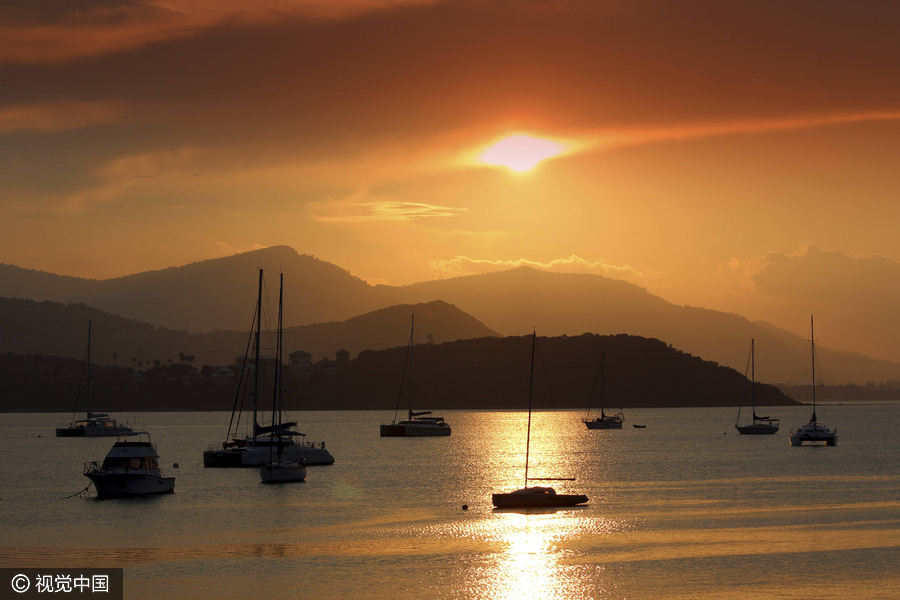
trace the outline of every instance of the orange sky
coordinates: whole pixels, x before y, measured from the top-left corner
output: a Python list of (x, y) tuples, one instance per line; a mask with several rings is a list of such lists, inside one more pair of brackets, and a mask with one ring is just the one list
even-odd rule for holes
[[(592, 272), (629, 280), (671, 301), (739, 313), (805, 334), (809, 313), (816, 312), (821, 343), (900, 361), (900, 201), (900, 78), (900, 6), (892, 2), (637, 2), (359, 0), (161, 1), (100, 0), (92, 4), (55, 0), (13, 0), (0, 9), (0, 263), (101, 279), (283, 243), (341, 266), (372, 282), (402, 283), (528, 264), (563, 271)], [(559, 143), (564, 152), (521, 174), (479, 159), (493, 143), (516, 133)]]

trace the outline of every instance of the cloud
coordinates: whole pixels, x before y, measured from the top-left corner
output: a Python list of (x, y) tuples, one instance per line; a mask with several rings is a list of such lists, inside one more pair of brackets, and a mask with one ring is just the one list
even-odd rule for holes
[(117, 53), (164, 41), (197, 36), (201, 31), (220, 26), (232, 27), (238, 24), (260, 26), (288, 18), (340, 19), (399, 6), (430, 3), (436, 0), (346, 0), (339, 2), (332, 0), (257, 0), (250, 6), (245, 2), (237, 0), (113, 0), (104, 2), (31, 2), (15, 3), (0, 9), (0, 63), (35, 63), (56, 62), (108, 53)]
[(592, 273), (632, 281), (646, 279), (649, 274), (637, 270), (628, 265), (615, 265), (601, 259), (596, 261), (587, 261), (573, 254), (566, 258), (556, 259), (546, 262), (535, 261), (526, 259), (499, 260), (477, 259), (461, 256), (446, 260), (434, 260), (429, 262), (429, 266), (441, 277), (451, 277), (492, 272), (511, 269), (523, 266), (527, 266), (554, 272), (577, 273)]
[(18, 131), (33, 131), (40, 132), (72, 130), (99, 124), (113, 123), (120, 120), (122, 113), (121, 103), (114, 101), (76, 102), (59, 101), (45, 104), (0, 107), (0, 134)]
[(383, 221), (411, 221), (428, 218), (455, 216), (468, 210), (464, 208), (458, 208), (422, 203), (387, 200), (357, 201), (362, 199), (365, 195), (357, 194), (354, 200), (331, 201), (314, 203), (309, 205), (310, 212), (316, 221), (325, 222), (360, 222)]

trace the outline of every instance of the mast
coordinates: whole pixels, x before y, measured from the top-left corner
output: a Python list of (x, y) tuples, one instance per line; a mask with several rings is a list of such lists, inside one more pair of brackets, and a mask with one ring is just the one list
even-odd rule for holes
[(275, 360), (275, 384), (276, 388), (273, 397), (273, 425), (276, 425), (274, 412), (277, 405), (277, 423), (278, 429), (274, 431), (278, 434), (277, 450), (277, 454), (279, 462), (283, 453), (282, 436), (282, 427), (283, 393), (281, 380), (282, 376), (283, 332), (283, 272), (280, 276), (279, 295)]
[(254, 378), (253, 401), (253, 443), (255, 447), (256, 442), (258, 425), (257, 418), (257, 404), (259, 384), (260, 350), (261, 307), (263, 276), (263, 269), (259, 267), (258, 299), (256, 312), (257, 316), (254, 356)]
[(533, 384), (534, 364), (534, 359), (536, 339), (536, 330), (533, 334), (533, 340), (531, 358), (531, 366), (529, 386), (529, 405), (526, 448), (525, 481), (524, 487), (528, 488), (528, 470), (530, 446), (530, 435), (532, 412)]
[(91, 419), (90, 402), (90, 368), (91, 332), (92, 322), (89, 319), (89, 330), (87, 350), (86, 375), (86, 404), (87, 418)]
[(605, 420), (604, 406), (605, 400), (605, 349), (602, 353), (601, 362), (601, 388), (600, 393), (601, 415), (601, 419)]
[(755, 341), (752, 337), (751, 342), (751, 396), (752, 414), (754, 422), (758, 419), (755, 412)]
[(811, 350), (812, 372), (812, 387), (813, 409), (811, 421), (815, 424), (817, 422), (816, 409), (816, 396), (815, 392), (816, 388), (815, 365), (815, 343), (814, 330), (813, 315), (811, 315)]
[(413, 357), (414, 335), (414, 314), (412, 314), (409, 353), (409, 369), (410, 373), (408, 385), (409, 395), (409, 403), (408, 418), (412, 419), (413, 415), (412, 405), (413, 406), (412, 384), (413, 376)]

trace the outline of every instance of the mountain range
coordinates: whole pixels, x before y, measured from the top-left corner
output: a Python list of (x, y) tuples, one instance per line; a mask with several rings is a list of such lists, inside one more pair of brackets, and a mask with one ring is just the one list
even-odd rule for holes
[[(427, 303), (438, 300), (451, 304), (499, 335), (523, 335), (535, 328), (542, 336), (579, 335), (587, 332), (605, 335), (624, 333), (659, 339), (676, 348), (744, 372), (751, 338), (756, 338), (758, 380), (769, 382), (803, 382), (806, 339), (765, 322), (753, 322), (736, 314), (672, 304), (642, 288), (626, 282), (592, 274), (551, 273), (527, 267), (486, 274), (451, 278), (402, 286), (370, 285), (339, 267), (282, 245), (240, 254), (108, 280), (89, 280), (0, 265), (0, 296), (85, 305), (168, 330), (203, 333), (194, 340), (213, 343), (216, 331), (248, 331), (255, 301), (257, 268), (285, 273), (285, 295), (294, 325), (333, 324), (395, 305)], [(817, 370), (827, 382), (900, 380), (900, 364), (859, 354), (817, 346)], [(408, 330), (397, 323), (398, 336)], [(828, 323), (817, 323), (820, 332)]]

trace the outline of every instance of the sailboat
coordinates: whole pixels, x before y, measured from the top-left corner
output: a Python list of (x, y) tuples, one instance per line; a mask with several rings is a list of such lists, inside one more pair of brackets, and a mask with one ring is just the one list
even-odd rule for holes
[(393, 421), (389, 424), (380, 424), (380, 437), (414, 437), (437, 436), (450, 436), (451, 428), (442, 417), (432, 416), (432, 411), (421, 411), (417, 412), (412, 410), (413, 394), (412, 382), (413, 378), (412, 365), (414, 341), (414, 315), (412, 315), (412, 321), (408, 351), (407, 350), (409, 369), (408, 387), (409, 403), (408, 416), (407, 420), (396, 422), (403, 390), (403, 383), (401, 377), (401, 388)]
[[(56, 428), (56, 437), (86, 437), (115, 436), (132, 433), (132, 428), (126, 425), (120, 425), (106, 413), (95, 413), (90, 411), (90, 362), (91, 340), (91, 323), (89, 319), (88, 338), (86, 356), (84, 365), (85, 377), (85, 393), (86, 419), (75, 420), (73, 412), (73, 420), (68, 425), (64, 424)], [(76, 410), (77, 408), (77, 394), (76, 396)]]
[(837, 429), (832, 430), (817, 420), (816, 405), (815, 349), (814, 329), (813, 318), (811, 315), (811, 324), (810, 335), (811, 349), (812, 391), (813, 407), (810, 421), (796, 430), (791, 432), (789, 437), (791, 446), (800, 446), (805, 442), (812, 444), (818, 444), (823, 443), (827, 446), (835, 446), (837, 443)]
[[(279, 438), (277, 445), (269, 447), (269, 462), (260, 467), (260, 476), (262, 481), (271, 483), (305, 481), (307, 474), (307, 468), (303, 460), (288, 460), (284, 458), (284, 442)], [(283, 356), (283, 274), (280, 275), (279, 300), (275, 362), (275, 390), (273, 396), (273, 410), (272, 421), (276, 431), (283, 436), (284, 424), (282, 420), (283, 398), (282, 374)]]
[(524, 487), (513, 492), (492, 494), (492, 503), (497, 508), (565, 507), (574, 506), (588, 502), (588, 496), (579, 494), (558, 494), (554, 488), (543, 486), (528, 487), (529, 481), (574, 481), (574, 478), (536, 478), (528, 476), (530, 447), (530, 437), (532, 414), (534, 359), (536, 340), (536, 331), (532, 341), (531, 366), (529, 392), (529, 406), (526, 445), (526, 453)]
[(204, 467), (222, 468), (257, 467), (270, 463), (271, 449), (281, 447), (283, 460), (301, 462), (307, 465), (326, 465), (335, 463), (335, 459), (325, 447), (324, 441), (319, 447), (309, 442), (298, 442), (296, 438), (304, 438), (306, 435), (292, 430), (297, 422), (284, 422), (267, 426), (260, 426), (257, 417), (257, 403), (260, 374), (260, 342), (263, 280), (263, 269), (259, 269), (258, 299), (256, 307), (253, 358), (253, 389), (251, 393), (253, 408), (252, 435), (241, 438), (237, 437), (237, 426), (232, 429), (236, 414), (239, 422), (241, 413), (238, 407), (238, 401), (245, 387), (243, 379), (247, 370), (247, 360), (241, 371), (241, 378), (225, 442), (219, 448), (211, 445), (203, 453)]
[[(605, 350), (601, 356), (601, 360), (597, 375), (594, 382), (589, 399), (588, 408), (586, 416), (582, 421), (588, 429), (621, 429), (624, 420), (624, 416), (621, 412), (614, 415), (606, 415), (604, 411), (605, 365)], [(592, 400), (597, 384), (599, 378), (600, 384), (600, 416), (594, 419), (589, 418)]]
[(751, 379), (751, 389), (752, 423), (748, 425), (739, 426), (740, 414), (740, 409), (739, 407), (738, 418), (734, 426), (740, 434), (775, 434), (779, 429), (779, 419), (766, 416), (762, 417), (757, 416), (755, 409), (755, 341), (751, 339), (750, 361)]

